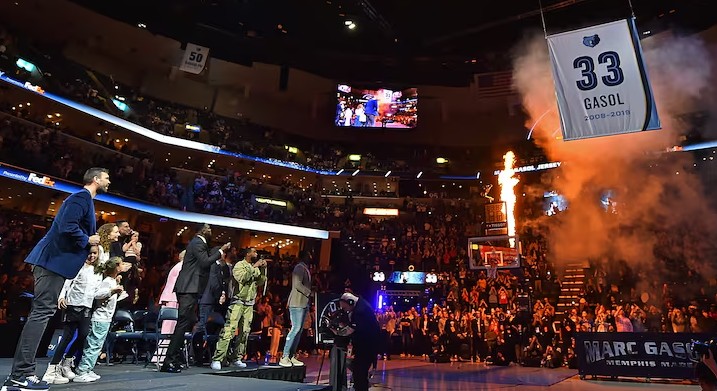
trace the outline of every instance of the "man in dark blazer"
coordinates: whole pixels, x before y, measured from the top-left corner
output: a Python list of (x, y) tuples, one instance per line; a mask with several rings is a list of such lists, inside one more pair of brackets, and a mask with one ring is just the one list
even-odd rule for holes
[[(195, 328), (193, 338), (194, 365), (199, 366), (203, 365), (205, 351), (203, 335), (207, 333), (206, 327), (209, 317), (214, 312), (219, 312), (223, 317), (226, 312), (227, 305), (227, 296), (229, 293), (229, 283), (232, 276), (231, 271), (233, 264), (233, 260), (232, 255), (225, 251), (220, 260), (215, 261), (211, 266), (209, 274), (208, 282), (199, 300), (199, 320)], [(213, 247), (210, 253), (212, 255), (219, 252), (220, 247)]]
[(211, 227), (207, 224), (203, 224), (198, 227), (197, 234), (188, 244), (182, 268), (175, 283), (175, 289), (179, 306), (178, 311), (178, 320), (167, 350), (166, 357), (160, 372), (177, 373), (181, 372), (182, 355), (181, 350), (185, 340), (185, 333), (190, 330), (197, 320), (197, 307), (199, 295), (204, 292), (208, 281), (210, 268), (230, 247), (230, 243), (225, 244), (214, 254), (210, 255), (208, 242), (211, 238)]
[(93, 199), (97, 194), (106, 192), (110, 184), (108, 170), (103, 168), (90, 168), (84, 175), (84, 188), (66, 198), (59, 210), (49, 230), (28, 255), (24, 262), (32, 265), (35, 284), (31, 311), (19, 339), (14, 358), (11, 373), (3, 385), (3, 389), (49, 390), (49, 384), (40, 380), (36, 375), (35, 355), (49, 320), (55, 313), (60, 292), (66, 279), (74, 279), (87, 258), (91, 246), (98, 245), (100, 239), (96, 232), (96, 219)]
[(355, 391), (369, 391), (369, 370), (371, 365), (376, 365), (376, 359), (380, 349), (380, 344), (376, 342), (380, 340), (380, 328), (374, 311), (370, 304), (365, 299), (360, 298), (349, 292), (345, 292), (341, 297), (339, 301), (340, 308), (349, 313), (350, 324), (342, 330), (333, 330), (335, 334), (342, 336), (351, 336), (354, 358), (352, 362), (352, 374), (354, 381), (354, 387)]

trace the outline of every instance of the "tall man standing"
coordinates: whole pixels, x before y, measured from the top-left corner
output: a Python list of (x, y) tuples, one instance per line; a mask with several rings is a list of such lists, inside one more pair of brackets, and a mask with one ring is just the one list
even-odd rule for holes
[(378, 101), (375, 96), (371, 94), (368, 94), (364, 96), (367, 100), (364, 110), (364, 112), (367, 118), (366, 127), (374, 127), (377, 118), (379, 114), (379, 110)]
[(300, 252), (300, 260), (295, 266), (292, 273), (292, 288), (287, 302), (291, 324), (291, 328), (287, 336), (283, 351), (283, 355), (279, 363), (281, 367), (302, 366), (305, 364), (298, 360), (295, 356), (309, 305), (309, 299), (311, 292), (311, 279), (309, 270), (306, 262), (311, 257), (307, 251)]
[(168, 347), (166, 357), (160, 371), (170, 373), (177, 373), (181, 372), (182, 355), (181, 350), (185, 340), (185, 333), (190, 330), (197, 320), (197, 305), (199, 295), (204, 291), (207, 284), (211, 265), (217, 261), (230, 247), (230, 243), (226, 243), (215, 253), (210, 255), (208, 242), (211, 238), (211, 227), (207, 224), (201, 224), (198, 228), (196, 236), (191, 240), (187, 246), (182, 268), (175, 284), (175, 289), (179, 306), (178, 313), (178, 321)]
[(256, 248), (249, 248), (245, 250), (243, 260), (236, 263), (233, 269), (232, 294), (226, 322), (219, 339), (211, 366), (212, 369), (219, 370), (227, 357), (229, 344), (238, 329), (240, 334), (236, 337), (236, 346), (233, 357), (228, 360), (235, 366), (242, 368), (247, 366), (242, 360), (245, 354), (248, 336), (251, 331), (251, 325), (253, 318), (253, 311), (258, 287), (266, 282), (267, 276), (266, 261), (262, 259), (252, 263), (257, 257)]
[[(221, 260), (214, 262), (211, 267), (207, 285), (199, 300), (199, 320), (195, 327), (192, 341), (194, 356), (194, 361), (196, 366), (202, 366), (204, 363), (205, 348), (204, 350), (204, 336), (207, 332), (206, 328), (210, 315), (215, 311), (225, 315), (227, 306), (225, 306), (228, 293), (233, 263), (232, 255), (226, 252), (222, 255)], [(211, 253), (218, 251), (219, 247), (211, 249)]]
[(2, 391), (25, 390), (48, 390), (50, 385), (36, 377), (36, 367), (35, 356), (48, 322), (56, 311), (59, 294), (66, 279), (75, 278), (89, 254), (90, 246), (99, 244), (100, 239), (96, 232), (96, 218), (93, 200), (96, 195), (107, 191), (110, 184), (108, 170), (103, 168), (89, 168), (83, 176), (84, 188), (66, 198), (59, 210), (49, 230), (28, 255), (24, 262), (32, 265), (35, 283), (32, 308), (18, 341), (10, 375), (2, 386)]

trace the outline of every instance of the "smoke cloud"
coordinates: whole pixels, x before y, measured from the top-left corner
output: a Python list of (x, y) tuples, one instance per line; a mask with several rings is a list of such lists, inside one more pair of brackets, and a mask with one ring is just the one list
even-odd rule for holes
[[(658, 268), (657, 258), (685, 258), (692, 267), (699, 268), (712, 252), (711, 238), (717, 230), (717, 215), (708, 204), (699, 178), (692, 172), (693, 162), (687, 153), (672, 153), (666, 156), (657, 152), (678, 144), (682, 133), (688, 125), (677, 118), (682, 114), (698, 110), (707, 110), (715, 92), (712, 86), (713, 62), (705, 44), (697, 37), (675, 37), (668, 32), (642, 41), (646, 62), (662, 125), (662, 130), (566, 142), (562, 141), (547, 45), (542, 35), (526, 38), (514, 51), (514, 85), (519, 92), (528, 115), (526, 129), (534, 128), (532, 136), (552, 161), (563, 161), (561, 168), (548, 172), (550, 182), (532, 191), (554, 190), (566, 197), (570, 209), (559, 218), (545, 217), (539, 222), (545, 227), (552, 257), (557, 262), (568, 263), (607, 258), (625, 260), (633, 266), (643, 264)], [(606, 190), (614, 190), (617, 214), (612, 215), (604, 210), (599, 200)], [(655, 232), (671, 232), (668, 238)], [(661, 253), (655, 254), (655, 249), (666, 249)], [(701, 242), (690, 238), (699, 237)]]

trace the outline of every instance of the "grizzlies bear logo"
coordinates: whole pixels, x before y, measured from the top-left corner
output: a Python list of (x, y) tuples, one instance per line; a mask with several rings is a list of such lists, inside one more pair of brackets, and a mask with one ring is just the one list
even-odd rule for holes
[(598, 45), (600, 41), (599, 35), (595, 34), (595, 35), (583, 37), (583, 44), (586, 46), (590, 47), (594, 47)]

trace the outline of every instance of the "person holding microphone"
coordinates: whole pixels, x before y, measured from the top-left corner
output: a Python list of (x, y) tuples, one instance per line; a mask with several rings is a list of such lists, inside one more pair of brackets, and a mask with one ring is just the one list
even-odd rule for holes
[(211, 369), (220, 370), (227, 357), (229, 344), (238, 329), (239, 333), (236, 339), (236, 347), (228, 361), (235, 367), (243, 368), (247, 366), (242, 360), (246, 352), (247, 341), (251, 330), (251, 325), (253, 318), (253, 310), (257, 294), (258, 287), (264, 284), (267, 279), (267, 262), (263, 259), (257, 260), (257, 251), (254, 247), (243, 250), (243, 259), (235, 264), (232, 271), (232, 278), (230, 286), (231, 297), (225, 325), (221, 333), (212, 362)]

